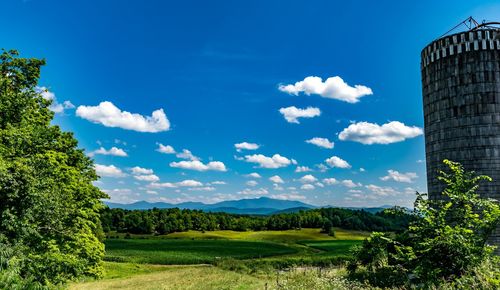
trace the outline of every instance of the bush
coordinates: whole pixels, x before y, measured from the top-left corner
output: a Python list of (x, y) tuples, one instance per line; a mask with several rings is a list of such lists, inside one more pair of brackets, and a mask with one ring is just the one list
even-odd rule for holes
[[(393, 238), (381, 233), (375, 233), (363, 243), (362, 247), (356, 251), (354, 261), (350, 263), (348, 268), (352, 278), (369, 280), (372, 284), (383, 287), (407, 285), (427, 285), (431, 287), (452, 281), (467, 281), (468, 273), (476, 271), (492, 258), (493, 247), (487, 244), (488, 237), (497, 225), (500, 217), (500, 207), (496, 201), (480, 197), (476, 192), (480, 180), (491, 181), (488, 176), (475, 176), (473, 172), (465, 172), (461, 164), (445, 160), (450, 169), (451, 173), (441, 172), (439, 179), (447, 184), (447, 188), (443, 192), (443, 198), (439, 200), (428, 200), (425, 195), (417, 193), (417, 199), (415, 203), (415, 215), (417, 219), (411, 223), (407, 231)], [(499, 272), (495, 268), (493, 276), (497, 277)], [(494, 279), (490, 279), (492, 284), (496, 283)]]

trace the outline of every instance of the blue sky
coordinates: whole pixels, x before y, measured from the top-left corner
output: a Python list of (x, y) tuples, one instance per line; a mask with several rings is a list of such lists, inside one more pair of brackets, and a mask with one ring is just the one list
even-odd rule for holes
[(94, 1), (4, 0), (2, 6), (0, 41), (2, 48), (19, 50), (24, 57), (46, 58), (47, 64), (43, 69), (39, 87), (46, 87), (45, 97), (56, 99), (54, 123), (75, 133), (81, 147), (94, 158), (101, 180), (95, 184), (111, 195), (111, 201), (127, 203), (139, 200), (175, 202), (190, 201), (216, 202), (223, 200), (265, 196), (286, 199), (301, 200), (315, 205), (374, 206), (386, 204), (411, 205), (415, 190), (426, 192), (424, 139), (421, 133), (423, 122), (420, 77), (420, 50), (427, 44), (467, 17), (491, 20), (500, 14), (500, 5), (495, 1), (249, 1)]

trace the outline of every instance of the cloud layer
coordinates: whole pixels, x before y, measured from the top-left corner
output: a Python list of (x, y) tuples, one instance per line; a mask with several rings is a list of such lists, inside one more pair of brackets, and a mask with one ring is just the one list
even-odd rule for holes
[(279, 90), (293, 95), (298, 95), (302, 92), (307, 95), (316, 94), (326, 98), (335, 99), (350, 103), (357, 103), (361, 97), (373, 94), (372, 90), (368, 87), (361, 85), (356, 85), (353, 87), (349, 86), (343, 79), (338, 76), (328, 78), (323, 83), (322, 78), (314, 76), (308, 76), (303, 81), (299, 81), (294, 84), (282, 85), (279, 86)]
[(123, 111), (118, 108), (112, 103), (107, 101), (101, 103), (97, 106), (79, 106), (76, 111), (76, 115), (91, 122), (101, 124), (107, 127), (116, 127), (128, 130), (153, 133), (170, 130), (170, 123), (162, 109), (160, 109), (153, 111), (151, 116), (143, 116), (139, 114)]

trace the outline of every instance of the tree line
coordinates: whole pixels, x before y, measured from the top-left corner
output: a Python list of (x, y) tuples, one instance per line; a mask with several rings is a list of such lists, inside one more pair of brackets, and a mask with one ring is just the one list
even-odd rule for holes
[(393, 231), (397, 232), (405, 229), (413, 217), (404, 210), (385, 210), (375, 214), (362, 210), (355, 210), (339, 208), (326, 208), (303, 210), (293, 213), (283, 213), (266, 216), (232, 214), (217, 212), (204, 212), (200, 210), (194, 210), (174, 208), (167, 209), (131, 210), (105, 208), (101, 214), (101, 220), (104, 231), (137, 234), (165, 234), (192, 230), (203, 231), (226, 230), (242, 231), (253, 230), (285, 230), (305, 228), (321, 228), (328, 233), (332, 227), (339, 227), (352, 230), (375, 231)]

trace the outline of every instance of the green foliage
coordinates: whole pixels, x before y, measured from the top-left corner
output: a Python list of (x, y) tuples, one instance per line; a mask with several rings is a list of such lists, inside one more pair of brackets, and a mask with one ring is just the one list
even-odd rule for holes
[(85, 156), (82, 150), (77, 148), (77, 142), (71, 133), (61, 131), (59, 127), (50, 124), (53, 114), (48, 108), (52, 102), (43, 98), (37, 83), (44, 60), (19, 58), (16, 51), (4, 52), (0, 56), (0, 243), (3, 248), (15, 248), (14, 255), (1, 258), (8, 260), (8, 268), (17, 273), (21, 280), (34, 281), (44, 285), (56, 285), (83, 275), (99, 277), (102, 271), (101, 259), (104, 253), (104, 246), (97, 236), (102, 236), (99, 213), (103, 206), (100, 199), (107, 196), (91, 183), (97, 179), (93, 166), (92, 160)]
[(267, 230), (287, 230), (305, 228), (322, 228), (324, 233), (334, 236), (333, 227), (341, 227), (347, 229), (369, 231), (402, 231), (408, 224), (413, 217), (402, 210), (397, 213), (384, 212), (373, 214), (365, 211), (337, 208), (327, 208), (306, 210), (295, 213), (287, 213), (268, 216), (259, 216), (239, 215), (223, 213), (207, 212), (186, 209), (182, 210), (177, 208), (165, 209), (137, 210), (111, 209), (107, 208), (102, 214), (102, 220), (103, 228), (108, 232), (113, 231), (137, 234), (166, 234), (191, 230), (202, 231), (228, 230), (241, 231), (252, 230), (256, 231)]
[(477, 176), (472, 172), (466, 172), (460, 164), (446, 160), (443, 162), (450, 167), (450, 172), (441, 172), (439, 179), (447, 185), (442, 198), (436, 200), (428, 199), (422, 194), (418, 194), (415, 204), (415, 215), (417, 219), (411, 223), (407, 231), (393, 238), (381, 233), (374, 233), (356, 253), (356, 260), (348, 266), (353, 277), (366, 279), (375, 284), (383, 287), (408, 284), (438, 285), (446, 281), (458, 281), (469, 272), (474, 270), (491, 257), (493, 247), (487, 244), (488, 237), (497, 225), (500, 217), (500, 207), (497, 201), (486, 198), (481, 198), (476, 192), (479, 182), (483, 180), (490, 181), (488, 176)]

